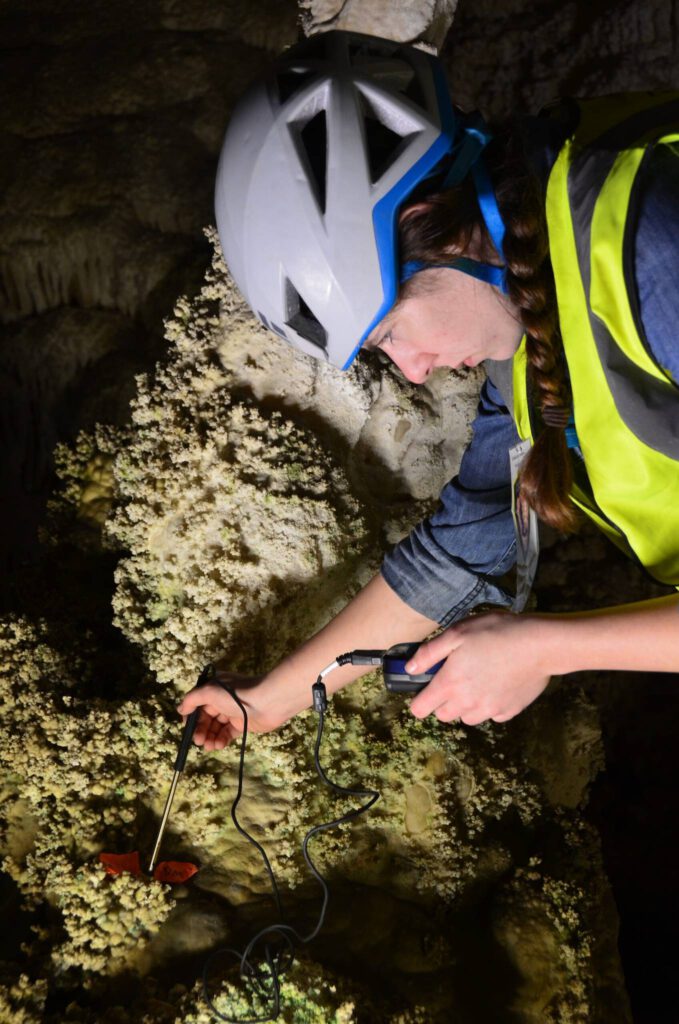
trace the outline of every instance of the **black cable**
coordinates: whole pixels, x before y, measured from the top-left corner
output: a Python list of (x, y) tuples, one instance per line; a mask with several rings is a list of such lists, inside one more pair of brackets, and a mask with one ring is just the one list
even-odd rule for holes
[(232, 688), (225, 687), (229, 693), (238, 705), (244, 717), (244, 726), (241, 743), (238, 777), (238, 785), (237, 792), (231, 807), (231, 818), (238, 832), (251, 842), (260, 853), (264, 861), (270, 880), (278, 914), (283, 919), (282, 905), (276, 880), (268, 858), (261, 844), (242, 828), (236, 814), (236, 809), (240, 801), (243, 789), (244, 761), (248, 728), (248, 718), (245, 706)]
[(305, 836), (302, 846), (303, 855), (307, 865), (323, 889), (323, 902), (318, 924), (314, 930), (302, 941), (306, 943), (315, 938), (322, 928), (329, 898), (329, 892), (327, 884), (313, 863), (308, 853), (308, 843), (311, 838), (319, 833), (351, 820), (366, 812), (378, 800), (380, 795), (377, 791), (353, 789), (341, 786), (328, 779), (320, 764), (318, 753), (322, 737), (324, 722), (324, 712), (319, 710), (319, 719), (316, 743), (314, 753), (314, 760), (317, 772), (324, 783), (337, 792), (343, 795), (364, 796), (370, 796), (370, 800), (365, 804), (341, 817), (314, 827)]
[[(314, 763), (319, 776), (325, 784), (339, 794), (353, 796), (369, 796), (370, 800), (365, 804), (332, 821), (316, 826), (307, 832), (302, 847), (305, 862), (322, 888), (323, 900), (317, 925), (307, 937), (302, 937), (295, 928), (284, 923), (280, 895), (273, 871), (265, 850), (238, 822), (236, 811), (243, 790), (244, 760), (248, 730), (248, 718), (245, 706), (232, 688), (220, 683), (234, 699), (243, 714), (244, 724), (241, 742), (238, 776), (238, 790), (231, 807), (231, 817), (239, 833), (257, 848), (263, 860), (271, 882), (280, 922), (261, 929), (250, 941), (242, 954), (232, 948), (223, 948), (216, 951), (206, 961), (203, 971), (203, 995), (210, 1009), (218, 1018), (231, 1024), (263, 1024), (277, 1019), (280, 1013), (280, 979), (294, 962), (293, 938), (300, 944), (307, 944), (315, 938), (323, 927), (329, 898), (329, 890), (325, 880), (312, 861), (308, 851), (308, 842), (317, 834), (351, 820), (366, 812), (380, 796), (377, 791), (344, 787), (329, 780), (320, 763), (319, 753), (323, 732), (327, 698), (324, 684), (320, 675), (312, 689), (314, 707), (319, 715), (318, 727), (314, 755)], [(261, 998), (271, 997), (272, 1004), (271, 1015), (246, 1018), (228, 1017), (216, 1009), (208, 993), (208, 972), (213, 960), (225, 953), (234, 954), (240, 961), (240, 975), (242, 979), (250, 978)], [(270, 934), (278, 937), (286, 943), (282, 952), (288, 954), (287, 962), (280, 960), (281, 954), (275, 954), (268, 942), (264, 944), (264, 955), (269, 971), (270, 992), (266, 990), (265, 980), (261, 971), (256, 969), (249, 959), (255, 946), (264, 936)], [(381, 664), (381, 651), (358, 651), (341, 655), (336, 664)]]
[[(278, 1017), (280, 1009), (280, 991), (279, 978), (282, 972), (277, 967), (267, 943), (264, 948), (264, 955), (268, 964), (273, 992), (273, 1016), (261, 1016), (246, 1018), (236, 1018), (228, 1017), (216, 1009), (208, 993), (208, 977), (209, 967), (216, 958), (226, 953), (235, 955), (240, 961), (240, 975), (243, 979), (247, 974), (251, 977), (259, 994), (266, 996), (260, 973), (253, 967), (248, 958), (249, 954), (260, 937), (271, 931), (282, 931), (288, 927), (281, 923), (263, 929), (255, 935), (242, 954), (234, 949), (225, 947), (214, 952), (206, 961), (203, 970), (203, 995), (211, 1011), (219, 1018), (232, 1024), (263, 1024)], [(240, 749), (237, 793), (231, 807), (231, 817), (238, 831), (258, 849), (271, 880), (278, 912), (282, 919), (282, 911), (278, 889), (268, 857), (264, 849), (238, 822), (236, 809), (242, 793), (244, 769), (244, 760), (248, 731), (248, 716), (246, 708), (233, 689), (225, 684), (220, 684), (232, 697), (239, 707), (243, 715), (244, 723)], [(284, 935), (290, 952), (293, 944), (288, 936)]]

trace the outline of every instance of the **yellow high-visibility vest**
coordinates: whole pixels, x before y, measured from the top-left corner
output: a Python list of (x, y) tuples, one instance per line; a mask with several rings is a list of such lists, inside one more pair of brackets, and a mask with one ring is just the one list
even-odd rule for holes
[[(571, 498), (618, 545), (637, 558), (657, 580), (679, 587), (679, 388), (650, 355), (640, 321), (634, 276), (634, 228), (641, 169), (656, 145), (679, 142), (679, 92), (608, 97), (582, 102), (579, 125), (560, 150), (547, 182), (546, 213), (561, 332), (572, 386), (575, 425), (592, 493), (574, 485)], [(533, 425), (539, 422), (528, 400), (524, 341), (513, 360), (514, 415), (520, 437), (533, 439)]]

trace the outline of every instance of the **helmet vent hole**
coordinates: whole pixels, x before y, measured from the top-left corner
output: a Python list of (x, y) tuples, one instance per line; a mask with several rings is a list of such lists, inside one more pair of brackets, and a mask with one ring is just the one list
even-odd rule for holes
[(324, 351), (327, 349), (328, 336), (327, 332), (292, 283), (288, 280), (285, 285), (287, 313), (286, 325), (292, 328), (302, 337)]
[(420, 80), (413, 70), (408, 84), (400, 89), (401, 93), (414, 104), (423, 110), (427, 111), (427, 104), (422, 84)]
[(327, 153), (328, 145), (326, 115), (324, 110), (319, 110), (299, 131), (299, 140), (301, 144), (302, 155), (306, 173), (315, 194), (321, 213), (325, 213), (326, 203), (327, 168)]
[(396, 160), (406, 146), (409, 138), (412, 134), (412, 125), (407, 126), (410, 130), (406, 132), (399, 132), (394, 125), (387, 125), (380, 115), (379, 108), (372, 104), (363, 93), (359, 93), (359, 100), (365, 127), (366, 149), (371, 183), (375, 184)]
[(428, 106), (421, 78), (406, 56), (398, 50), (393, 50), (388, 54), (364, 47), (349, 47), (354, 67), (368, 76), (371, 81), (390, 93), (399, 93), (423, 111), (427, 111)]
[(281, 105), (285, 103), (304, 86), (312, 80), (317, 77), (316, 72), (305, 69), (293, 69), (288, 68), (277, 75), (276, 80), (276, 84)]

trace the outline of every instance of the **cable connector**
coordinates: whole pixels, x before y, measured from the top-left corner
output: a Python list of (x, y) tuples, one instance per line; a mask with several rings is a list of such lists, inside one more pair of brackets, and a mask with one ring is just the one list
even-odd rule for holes
[(357, 666), (365, 665), (380, 666), (382, 665), (384, 650), (355, 650), (342, 655), (337, 658), (338, 666), (349, 664)]
[(327, 697), (326, 688), (323, 682), (318, 681), (312, 685), (313, 703), (314, 710), (319, 713), (325, 713), (327, 710)]
[(382, 666), (384, 651), (380, 650), (355, 650), (340, 655), (320, 672), (316, 682), (312, 685), (313, 704), (314, 710), (323, 714), (327, 709), (327, 694), (323, 681), (325, 677), (337, 668), (348, 664), (360, 666), (361, 665)]

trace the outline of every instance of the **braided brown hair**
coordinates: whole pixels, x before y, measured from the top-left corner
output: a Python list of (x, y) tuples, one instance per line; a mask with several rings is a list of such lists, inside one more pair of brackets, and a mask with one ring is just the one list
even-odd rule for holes
[[(504, 244), (509, 299), (518, 310), (526, 335), (526, 349), (529, 371), (529, 390), (541, 412), (542, 424), (521, 472), (521, 491), (540, 518), (560, 532), (569, 534), (578, 530), (579, 516), (569, 497), (573, 473), (564, 433), (572, 403), (560, 334), (541, 183), (527, 165), (518, 133), (510, 127), (496, 136), (484, 155), (506, 229)], [(476, 257), (488, 263), (499, 259), (481, 216), (472, 181), (468, 178), (453, 189), (413, 198), (401, 213), (399, 228), (399, 254), (401, 261), (419, 260), (429, 263), (445, 263), (468, 252), (474, 241)], [(416, 274), (401, 290), (399, 300), (415, 294), (426, 283), (418, 282)]]

